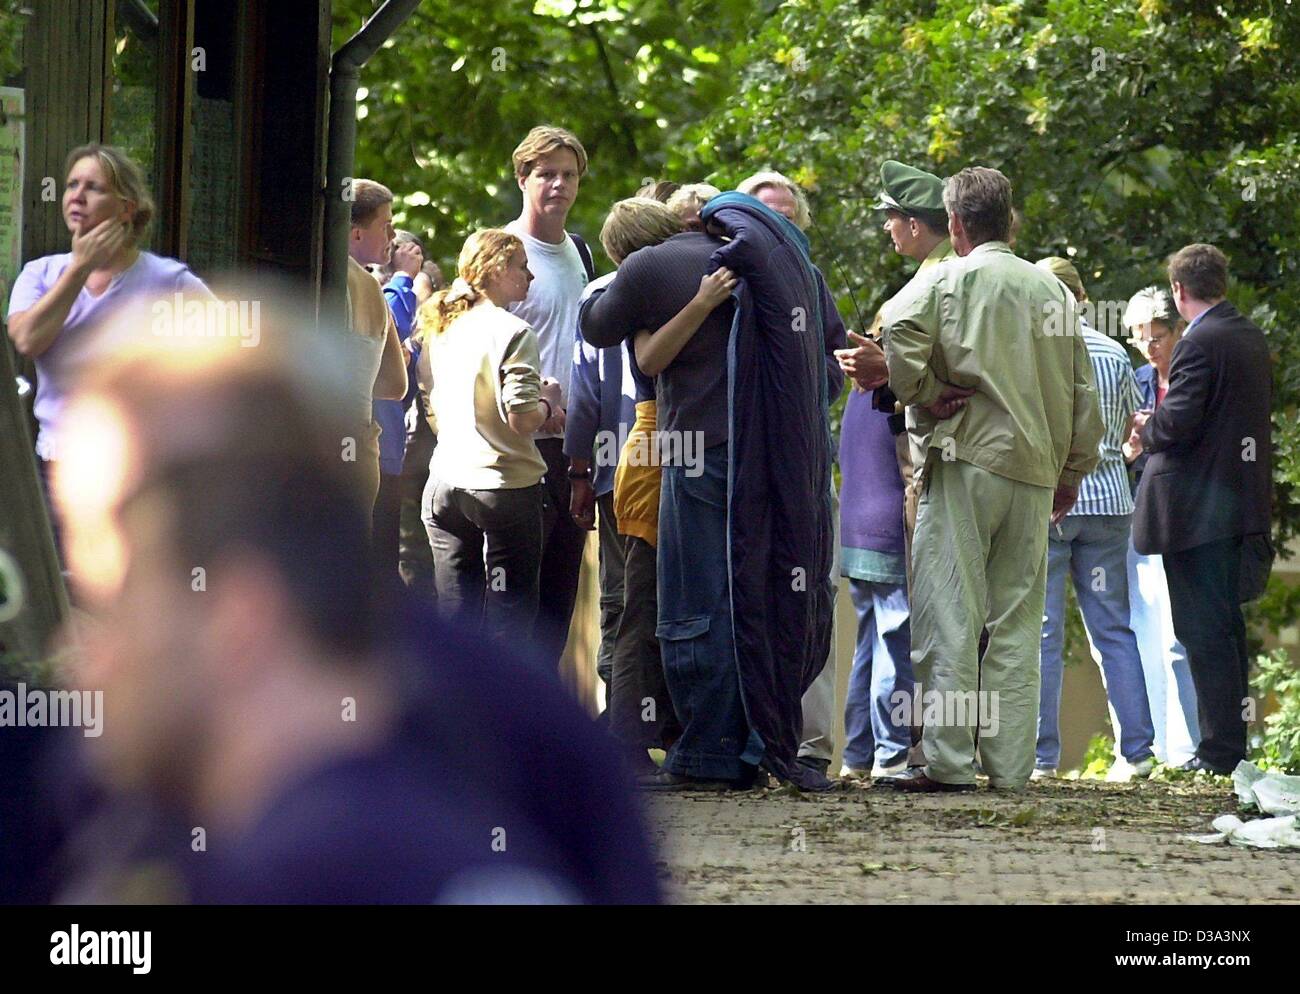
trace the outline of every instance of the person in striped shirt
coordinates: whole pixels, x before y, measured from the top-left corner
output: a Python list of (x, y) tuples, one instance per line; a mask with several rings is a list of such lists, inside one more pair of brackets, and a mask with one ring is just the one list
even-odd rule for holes
[[(1118, 728), (1116, 761), (1107, 779), (1120, 782), (1149, 776), (1155, 764), (1153, 749), (1154, 732), (1138, 645), (1130, 621), (1127, 554), (1134, 507), (1122, 447), (1140, 399), (1131, 363), (1123, 346), (1081, 322), (1081, 329), (1093, 369), (1104, 431), (1100, 447), (1100, 464), (1081, 483), (1077, 503), (1059, 524), (1049, 525), (1047, 592), (1041, 654), (1040, 707), (1034, 778), (1055, 775), (1060, 755), (1059, 718), (1066, 604), (1065, 585), (1067, 572), (1071, 577), (1089, 637), (1098, 652), (1111, 711)], [(1038, 266), (1056, 275), (1081, 303), (1088, 299), (1076, 267), (1062, 257), (1039, 260)]]

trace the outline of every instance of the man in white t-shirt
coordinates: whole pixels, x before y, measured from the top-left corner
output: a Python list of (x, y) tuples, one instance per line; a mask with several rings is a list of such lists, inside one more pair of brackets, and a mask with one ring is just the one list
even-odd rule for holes
[(523, 195), (522, 215), (504, 227), (522, 240), (534, 279), (525, 300), (509, 308), (532, 327), (538, 338), (541, 376), (559, 381), (562, 399), (560, 407), (535, 435), (538, 450), (546, 462), (544, 536), (537, 629), (539, 658), (559, 664), (565, 646), (576, 597), (586, 532), (570, 517), (570, 486), (568, 462), (562, 451), (580, 296), (588, 280), (588, 264), (564, 226), (587, 166), (586, 151), (575, 135), (560, 127), (540, 126), (533, 128), (513, 153), (515, 176)]

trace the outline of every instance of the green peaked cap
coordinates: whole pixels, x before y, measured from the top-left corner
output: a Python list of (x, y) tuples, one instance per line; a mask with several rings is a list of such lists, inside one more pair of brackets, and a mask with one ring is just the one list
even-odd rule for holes
[(908, 215), (921, 213), (946, 215), (943, 199), (943, 182), (938, 176), (894, 160), (885, 160), (880, 169), (882, 190), (874, 209), (893, 209)]

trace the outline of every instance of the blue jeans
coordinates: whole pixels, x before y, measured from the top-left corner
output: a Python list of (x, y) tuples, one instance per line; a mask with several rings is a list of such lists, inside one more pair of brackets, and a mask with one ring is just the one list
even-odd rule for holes
[(1056, 768), (1060, 757), (1059, 718), (1064, 638), (1066, 573), (1070, 572), (1088, 634), (1100, 655), (1103, 681), (1111, 709), (1119, 728), (1119, 753), (1132, 764), (1153, 756), (1154, 731), (1138, 645), (1130, 621), (1127, 556), (1132, 515), (1079, 515), (1066, 517), (1059, 526), (1049, 525), (1047, 592), (1041, 651), (1041, 685), (1036, 760), (1038, 768)]
[[(910, 615), (906, 585), (850, 579), (850, 593), (858, 617), (857, 640), (846, 700), (844, 764), (855, 769), (870, 769), (873, 765), (888, 766), (906, 761), (911, 745), (910, 719), (914, 680), (911, 664)], [(905, 709), (901, 714), (903, 721), (895, 723), (891, 716), (900, 706), (895, 693), (905, 694)]]
[(724, 444), (705, 450), (701, 471), (679, 466), (663, 468), (658, 533), (658, 635), (667, 687), (683, 731), (667, 754), (664, 766), (671, 773), (711, 779), (738, 780), (749, 772), (745, 767), (758, 765), (765, 748), (747, 720), (736, 661), (730, 601), (727, 532), (727, 492), (728, 446)]

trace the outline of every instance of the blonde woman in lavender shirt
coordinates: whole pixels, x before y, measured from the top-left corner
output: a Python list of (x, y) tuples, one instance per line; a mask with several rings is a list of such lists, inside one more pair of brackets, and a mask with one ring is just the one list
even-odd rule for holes
[(46, 256), (27, 263), (15, 281), (8, 307), (8, 332), (19, 354), (34, 360), (38, 380), (34, 411), (39, 426), (36, 444), (43, 478), (48, 478), (49, 463), (57, 458), (59, 425), (68, 387), (77, 370), (89, 359), (89, 333), (129, 302), (151, 296), (171, 298), (175, 293), (210, 295), (206, 286), (183, 263), (142, 250), (138, 246), (152, 218), (155, 205), (140, 168), (116, 147), (93, 144), (74, 149), (68, 157), (62, 209), (71, 237), (71, 252)]

